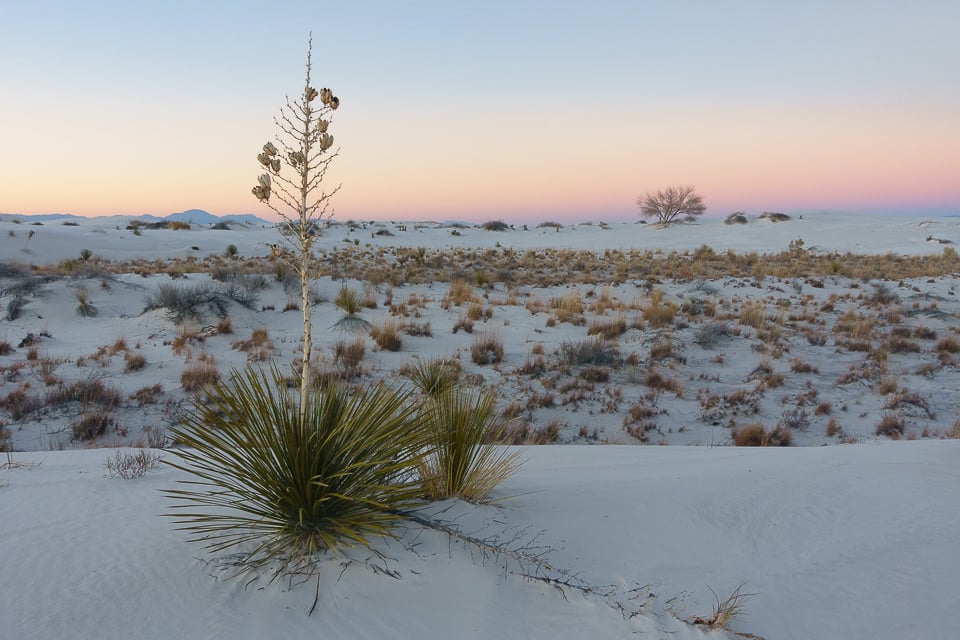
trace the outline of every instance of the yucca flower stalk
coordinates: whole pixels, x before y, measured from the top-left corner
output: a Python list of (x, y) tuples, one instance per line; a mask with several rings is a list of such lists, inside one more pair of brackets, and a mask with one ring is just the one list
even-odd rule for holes
[[(328, 191), (323, 188), (323, 181), (338, 150), (332, 151), (334, 138), (328, 131), (332, 112), (339, 108), (339, 100), (328, 87), (318, 90), (311, 86), (312, 58), (312, 33), (308, 45), (305, 86), (302, 95), (293, 100), (288, 97), (280, 115), (274, 119), (279, 132), (276, 145), (268, 141), (256, 158), (266, 172), (260, 175), (251, 192), (284, 220), (281, 230), (294, 252), (292, 265), (299, 274), (301, 283), (301, 307), (303, 315), (302, 358), (300, 374), (300, 402), (304, 406), (310, 388), (312, 337), (310, 298), (310, 281), (319, 275), (312, 265), (312, 249), (319, 231), (318, 221), (332, 215), (331, 198), (340, 189), (339, 185)], [(313, 105), (318, 97), (320, 106)]]
[(168, 463), (191, 476), (165, 494), (176, 501), (168, 515), (211, 553), (236, 551), (241, 573), (269, 565), (275, 569), (274, 577), (293, 572), (306, 572), (319, 556), (342, 546), (370, 545), (372, 536), (392, 536), (392, 525), (423, 498), (423, 489), (416, 475), (426, 443), (425, 425), (415, 402), (409, 402), (409, 395), (381, 384), (356, 391), (331, 383), (310, 393), (305, 403), (297, 407), (278, 368), (270, 374), (249, 367), (242, 372), (234, 371), (230, 381), (218, 382), (187, 413), (182, 426), (171, 430), (174, 440), (183, 446), (173, 451), (178, 461)]

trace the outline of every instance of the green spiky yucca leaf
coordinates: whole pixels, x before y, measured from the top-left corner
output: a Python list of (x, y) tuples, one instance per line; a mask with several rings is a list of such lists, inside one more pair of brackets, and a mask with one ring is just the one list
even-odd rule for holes
[(516, 471), (520, 464), (518, 453), (496, 443), (502, 439), (505, 426), (495, 410), (493, 394), (453, 387), (430, 398), (424, 403), (424, 414), (430, 436), (430, 445), (420, 465), (420, 473), (427, 497), (434, 500), (456, 497), (473, 502), (483, 501), (497, 485)]
[(188, 413), (183, 426), (172, 430), (174, 438), (185, 448), (175, 450), (178, 461), (169, 464), (191, 475), (180, 483), (183, 488), (169, 490), (164, 493), (176, 501), (168, 515), (211, 552), (239, 551), (241, 571), (271, 564), (278, 565), (277, 575), (300, 569), (324, 552), (345, 545), (369, 545), (371, 536), (389, 536), (400, 510), (413, 506), (424, 495), (415, 473), (427, 440), (423, 420), (405, 394), (381, 384), (356, 391), (331, 383), (309, 395), (303, 418), (278, 369), (269, 374), (249, 367), (242, 372), (234, 371), (229, 381), (217, 383)]

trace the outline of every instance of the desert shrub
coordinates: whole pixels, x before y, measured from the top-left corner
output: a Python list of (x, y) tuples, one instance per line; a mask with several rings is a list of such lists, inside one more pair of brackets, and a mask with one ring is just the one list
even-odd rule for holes
[(233, 333), (233, 326), (232, 321), (229, 317), (225, 317), (219, 319), (217, 326), (217, 334), (222, 335), (229, 335)]
[(432, 397), (442, 395), (458, 385), (461, 371), (458, 361), (436, 358), (430, 360), (412, 359), (400, 370), (401, 374), (409, 378), (413, 384), (421, 393)]
[(474, 502), (483, 501), (496, 486), (519, 467), (518, 454), (491, 443), (498, 443), (504, 435), (504, 424), (495, 411), (493, 394), (456, 388), (450, 388), (444, 392), (431, 396), (424, 411), (430, 439), (427, 453), (419, 467), (425, 494), (429, 499), (438, 500), (455, 497)]
[(494, 220), (492, 221), (488, 221), (482, 224), (481, 228), (487, 231), (495, 231), (500, 232), (508, 230), (510, 227), (508, 224), (501, 220)]
[(432, 330), (429, 322), (420, 323), (412, 322), (407, 322), (403, 324), (403, 330), (407, 335), (417, 337), (432, 337)]
[(576, 341), (564, 341), (560, 346), (560, 360), (566, 364), (573, 366), (593, 365), (602, 366), (615, 366), (619, 361), (619, 352), (615, 344), (607, 341), (598, 336)]
[(14, 296), (8, 303), (6, 309), (6, 321), (13, 321), (19, 318), (22, 312), (23, 308), (27, 305), (28, 301), (24, 298), (20, 296)]
[(935, 412), (931, 409), (927, 400), (915, 392), (905, 390), (892, 394), (884, 404), (884, 409), (891, 410), (915, 408), (921, 410), (931, 419), (935, 419)]
[(745, 212), (740, 211), (729, 214), (724, 220), (724, 224), (728, 225), (739, 224), (745, 224), (748, 222)]
[(718, 343), (721, 339), (729, 336), (730, 332), (725, 323), (719, 322), (711, 322), (697, 328), (694, 334), (693, 341), (705, 349), (710, 349)]
[(665, 224), (675, 221), (680, 216), (690, 219), (703, 214), (706, 209), (701, 196), (697, 194), (693, 186), (674, 186), (655, 192), (649, 192), (637, 200), (641, 215), (647, 218), (656, 217), (658, 222)]
[(391, 536), (394, 523), (423, 496), (423, 486), (416, 474), (427, 438), (423, 420), (406, 395), (381, 384), (351, 391), (332, 382), (307, 394), (305, 406), (298, 407), (278, 370), (268, 373), (249, 369), (231, 375), (231, 383), (218, 382), (204, 401), (195, 403), (185, 414), (183, 426), (171, 430), (175, 439), (186, 447), (175, 451), (178, 461), (168, 463), (192, 476), (181, 483), (181, 488), (164, 492), (175, 501), (168, 514), (210, 552), (236, 551), (239, 570), (244, 571), (270, 566), (279, 574), (309, 570), (319, 555), (346, 545), (368, 545), (371, 536)]
[(396, 351), (400, 350), (402, 343), (397, 322), (391, 318), (387, 318), (381, 325), (372, 327), (370, 334), (377, 345), (381, 350)]
[(752, 447), (763, 446), (790, 446), (792, 439), (791, 433), (780, 425), (772, 430), (765, 429), (762, 423), (753, 423), (745, 426), (732, 429), (731, 434), (735, 446), (748, 446)]
[(790, 215), (780, 212), (763, 212), (759, 217), (759, 219), (768, 220), (772, 222), (779, 222), (788, 221), (792, 219)]
[(173, 230), (188, 230), (192, 227), (188, 222), (171, 220), (165, 223), (166, 228)]
[(139, 449), (136, 454), (117, 449), (114, 456), (106, 460), (105, 465), (110, 477), (119, 477), (123, 479), (132, 479), (142, 477), (150, 470), (157, 467), (160, 461), (160, 456), (155, 452), (145, 449)]
[(799, 407), (786, 410), (782, 413), (778, 426), (787, 429), (793, 429), (806, 430), (809, 426), (809, 415), (807, 411)]
[(498, 335), (492, 332), (485, 331), (475, 337), (471, 347), (471, 358), (474, 363), (479, 365), (492, 364), (498, 363), (502, 361), (504, 353), (504, 349), (502, 341)]
[(171, 320), (178, 324), (188, 319), (201, 319), (205, 310), (221, 318), (225, 318), (231, 300), (248, 308), (253, 308), (257, 298), (256, 293), (242, 285), (236, 283), (232, 283), (219, 288), (204, 284), (183, 286), (164, 284), (159, 287), (157, 292), (147, 297), (144, 311), (164, 308)]

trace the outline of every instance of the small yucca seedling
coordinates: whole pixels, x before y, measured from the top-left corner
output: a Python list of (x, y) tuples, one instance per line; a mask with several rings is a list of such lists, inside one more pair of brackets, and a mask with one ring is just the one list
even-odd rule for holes
[(448, 392), (457, 386), (459, 382), (460, 368), (458, 363), (438, 358), (426, 361), (418, 359), (412, 360), (407, 364), (402, 373), (407, 376), (418, 390), (425, 395), (433, 397), (438, 397)]
[(505, 425), (495, 410), (493, 395), (454, 387), (431, 397), (423, 407), (431, 440), (428, 452), (419, 467), (426, 496), (434, 501), (454, 497), (473, 502), (483, 501), (497, 485), (519, 468), (519, 454), (495, 443), (502, 442), (505, 432)]
[(75, 296), (78, 303), (76, 310), (77, 314), (84, 317), (95, 317), (98, 315), (98, 311), (94, 305), (89, 301), (89, 293), (86, 288), (82, 287), (76, 291)]
[(231, 381), (218, 383), (186, 413), (182, 426), (171, 430), (173, 438), (185, 447), (173, 452), (180, 462), (167, 462), (190, 475), (180, 483), (182, 488), (164, 491), (175, 503), (168, 514), (210, 552), (237, 551), (240, 572), (269, 567), (275, 577), (294, 572), (310, 573), (319, 556), (342, 546), (369, 545), (372, 537), (393, 535), (392, 526), (402, 515), (402, 511), (418, 503), (424, 493), (415, 473), (427, 442), (423, 420), (408, 395), (381, 384), (354, 391), (331, 382), (307, 395), (307, 406), (298, 408), (279, 369), (269, 374), (251, 368), (233, 373)]

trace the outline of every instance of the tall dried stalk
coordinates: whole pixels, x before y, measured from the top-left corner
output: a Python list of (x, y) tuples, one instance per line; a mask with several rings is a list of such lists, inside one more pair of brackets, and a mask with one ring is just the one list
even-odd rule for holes
[[(319, 275), (312, 265), (312, 248), (319, 232), (319, 221), (332, 215), (331, 198), (340, 189), (340, 185), (327, 192), (322, 184), (331, 163), (340, 150), (331, 151), (334, 137), (327, 132), (333, 111), (339, 107), (339, 100), (328, 87), (317, 91), (311, 84), (312, 33), (306, 63), (306, 81), (302, 95), (292, 101), (288, 96), (285, 105), (274, 121), (279, 131), (276, 141), (280, 148), (267, 141), (257, 159), (267, 172), (260, 175), (252, 193), (282, 218), (281, 233), (293, 249), (291, 264), (300, 277), (303, 320), (303, 356), (300, 375), (300, 405), (302, 413), (310, 386), (310, 363), (312, 347), (312, 333), (310, 299), (310, 281)], [(322, 106), (314, 108), (313, 103), (318, 97)]]

